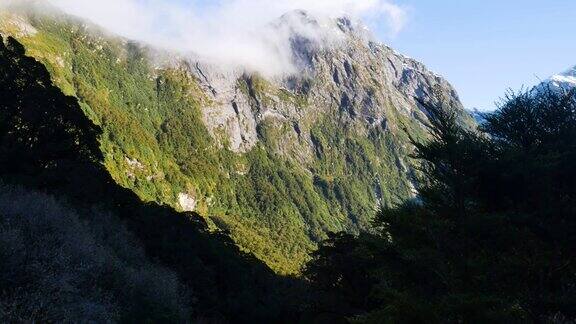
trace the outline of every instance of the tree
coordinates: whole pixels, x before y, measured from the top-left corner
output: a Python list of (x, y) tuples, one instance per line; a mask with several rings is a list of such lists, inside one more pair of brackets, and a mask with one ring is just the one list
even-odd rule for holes
[[(423, 177), (419, 197), (396, 208), (380, 210), (374, 221), (375, 233), (363, 233), (358, 237), (334, 236), (321, 247), (308, 267), (307, 276), (313, 284), (337, 303), (319, 305), (330, 308), (344, 317), (362, 322), (537, 322), (559, 318), (576, 319), (576, 256), (574, 250), (576, 234), (575, 170), (576, 134), (576, 96), (574, 92), (560, 93), (545, 91), (510, 94), (496, 113), (485, 115), (486, 122), (478, 132), (462, 127), (449, 107), (423, 103), (430, 114), (431, 138), (427, 143), (415, 143)], [(361, 287), (362, 294), (350, 295), (349, 282), (356, 282), (353, 287)]]

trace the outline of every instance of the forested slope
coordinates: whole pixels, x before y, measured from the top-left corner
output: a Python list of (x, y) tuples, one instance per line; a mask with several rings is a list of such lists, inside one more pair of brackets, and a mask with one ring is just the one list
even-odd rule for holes
[(415, 188), (415, 171), (409, 156), (413, 149), (410, 138), (425, 139), (426, 110), (413, 98), (426, 99), (436, 90), (460, 107), (456, 94), (447, 82), (429, 71), (421, 64), (398, 54), (385, 46), (368, 41), (359, 33), (360, 27), (346, 19), (332, 20), (333, 27), (345, 41), (339, 47), (324, 47), (295, 32), (290, 24), (295, 20), (312, 28), (322, 28), (315, 18), (303, 12), (293, 12), (282, 18), (273, 26), (294, 33), (290, 39), (300, 70), (296, 76), (269, 78), (239, 70), (228, 71), (212, 65), (114, 36), (91, 25), (53, 10), (45, 10), (40, 14), (17, 8), (2, 14), (0, 31), (21, 40), (28, 54), (45, 64), (54, 83), (66, 94), (77, 97), (85, 114), (103, 130), (100, 142), (106, 168), (118, 184), (133, 191), (144, 201), (166, 204), (180, 210), (195, 211), (204, 216), (211, 227), (227, 231), (244, 250), (253, 253), (280, 273), (297, 273), (317, 244), (330, 232), (343, 230), (354, 233), (370, 228), (370, 217), (379, 205), (390, 206), (412, 196)]
[(64, 95), (52, 82), (46, 68), (34, 59), (26, 56), (24, 47), (12, 38), (0, 40), (0, 182), (0, 257), (0, 320), (8, 322), (21, 321), (64, 321), (185, 322), (203, 319), (210, 321), (271, 321), (298, 316), (293, 295), (302, 286), (297, 280), (280, 277), (254, 257), (241, 251), (226, 234), (209, 230), (203, 218), (195, 213), (178, 213), (173, 208), (143, 202), (131, 191), (117, 185), (105, 168), (98, 141), (103, 131), (85, 116), (76, 98)]

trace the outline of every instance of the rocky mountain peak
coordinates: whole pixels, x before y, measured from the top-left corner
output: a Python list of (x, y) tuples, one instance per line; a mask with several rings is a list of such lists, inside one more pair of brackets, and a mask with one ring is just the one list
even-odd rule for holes
[(537, 86), (536, 85), (535, 90), (550, 89), (556, 91), (565, 91), (570, 90), (576, 87), (576, 65), (562, 73), (554, 75)]
[[(312, 159), (314, 147), (312, 138), (305, 131), (316, 120), (318, 115), (337, 115), (339, 119), (360, 133), (365, 133), (385, 123), (388, 127), (395, 127), (394, 122), (387, 122), (397, 113), (417, 124), (425, 123), (426, 113), (414, 98), (427, 101), (438, 88), (455, 106), (461, 107), (458, 96), (449, 83), (441, 77), (430, 71), (421, 63), (397, 53), (387, 46), (370, 40), (368, 28), (350, 17), (331, 18), (316, 16), (301, 9), (284, 14), (269, 26), (274, 33), (273, 41), (280, 42), (279, 47), (287, 46), (296, 71), (293, 75), (268, 78), (248, 73), (226, 73), (213, 66), (191, 62), (191, 73), (195, 75), (217, 108), (204, 111), (206, 124), (214, 138), (223, 133), (229, 149), (236, 152), (249, 152), (261, 139), (257, 129), (269, 122), (289, 121), (299, 129), (285, 136), (299, 139), (297, 151), (302, 156), (297, 160), (308, 161)], [(307, 109), (301, 107), (301, 102), (306, 102)], [(284, 142), (283, 147), (290, 146)]]
[(556, 87), (575, 87), (576, 85), (576, 66), (575, 66), (570, 69), (560, 74), (552, 76), (550, 80)]
[(294, 10), (283, 15), (271, 24), (273, 32), (285, 36), (287, 40), (298, 43), (307, 43), (315, 45), (318, 48), (329, 48), (341, 45), (353, 39), (371, 39), (370, 33), (367, 27), (359, 21), (347, 16), (343, 16), (335, 18), (326, 16), (316, 15), (310, 12), (303, 10)]
[(287, 24), (291, 25), (295, 22), (302, 25), (306, 25), (319, 26), (319, 23), (316, 17), (315, 17), (309, 12), (305, 10), (299, 9), (301, 10), (294, 10), (286, 13), (281, 16), (275, 24)]

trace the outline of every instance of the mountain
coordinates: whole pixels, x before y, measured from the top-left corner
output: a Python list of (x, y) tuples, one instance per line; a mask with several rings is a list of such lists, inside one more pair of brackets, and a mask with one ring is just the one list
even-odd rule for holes
[(553, 76), (543, 82), (539, 87), (549, 87), (554, 90), (568, 90), (572, 89), (576, 87), (576, 65), (574, 67), (562, 73)]
[[(165, 204), (182, 211), (194, 211), (202, 215), (211, 228), (227, 232), (242, 249), (255, 255), (280, 274), (297, 273), (317, 243), (326, 238), (328, 232), (345, 231), (356, 233), (370, 228), (372, 216), (379, 205), (391, 206), (414, 196), (416, 184), (411, 139), (424, 140), (428, 135), (426, 110), (420, 103), (441, 95), (469, 123), (455, 91), (446, 80), (426, 69), (424, 65), (370, 39), (362, 25), (346, 18), (323, 21), (303, 11), (290, 12), (264, 28), (278, 28), (287, 33), (291, 55), (297, 74), (268, 77), (239, 68), (226, 68), (195, 56), (173, 53), (113, 35), (96, 26), (53, 10), (44, 10), (42, 14), (18, 8), (2, 12), (0, 19), (0, 34), (13, 36), (25, 46), (26, 53), (46, 65), (54, 83), (66, 94), (77, 98), (86, 116), (103, 129), (100, 144), (106, 168), (116, 183), (135, 192), (144, 201)], [(310, 35), (309, 30), (321, 35), (336, 34), (338, 42), (331, 44)]]

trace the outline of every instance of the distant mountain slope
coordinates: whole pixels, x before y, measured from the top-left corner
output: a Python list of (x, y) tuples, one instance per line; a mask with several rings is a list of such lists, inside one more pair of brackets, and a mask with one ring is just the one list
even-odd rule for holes
[(552, 89), (567, 90), (571, 89), (576, 88), (576, 65), (570, 69), (562, 73), (553, 76), (543, 82), (539, 87), (551, 87)]
[(411, 197), (414, 190), (410, 138), (423, 139), (427, 137), (427, 115), (416, 99), (428, 101), (433, 93), (439, 93), (457, 107), (461, 107), (455, 91), (445, 80), (426, 69), (422, 64), (398, 54), (386, 46), (369, 41), (362, 27), (345, 18), (331, 21), (330, 31), (337, 33), (342, 42), (328, 47), (290, 27), (296, 21), (311, 28), (328, 28), (303, 11), (289, 13), (267, 28), (279, 28), (291, 32), (289, 40), (299, 72), (296, 76), (269, 78), (232, 69), (226, 70), (201, 60), (165, 52), (112, 35), (96, 27), (57, 12), (40, 15), (19, 11), (1, 13), (0, 33), (14, 36), (24, 44), (28, 53), (47, 65), (54, 82), (67, 94), (78, 98), (85, 113), (104, 130), (101, 144), (106, 167), (117, 183), (133, 190), (144, 200), (167, 204), (182, 210), (193, 210), (205, 215), (211, 226), (226, 230), (242, 248), (253, 253), (281, 273), (296, 273), (317, 243), (330, 231), (357, 231), (369, 228), (372, 215), (379, 204), (390, 205)]

